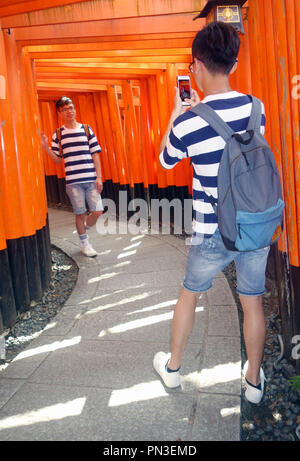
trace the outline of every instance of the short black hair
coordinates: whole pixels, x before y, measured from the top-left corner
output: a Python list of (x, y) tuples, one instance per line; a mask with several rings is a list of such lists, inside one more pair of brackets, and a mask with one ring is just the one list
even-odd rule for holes
[(66, 105), (74, 104), (73, 103), (73, 102), (70, 98), (66, 96), (62, 96), (56, 103), (56, 110), (58, 111), (60, 108), (65, 106)]
[(213, 74), (220, 73), (228, 75), (237, 59), (238, 54), (240, 47), (240, 41), (237, 30), (231, 25), (221, 22), (212, 22), (196, 34), (192, 46), (192, 53), (194, 58), (199, 58), (204, 64), (208, 71)]

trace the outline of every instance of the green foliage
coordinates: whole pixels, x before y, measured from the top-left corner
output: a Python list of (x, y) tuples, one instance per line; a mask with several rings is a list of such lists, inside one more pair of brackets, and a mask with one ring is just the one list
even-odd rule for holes
[(289, 378), (289, 381), (291, 385), (294, 390), (300, 390), (300, 375), (297, 376)]

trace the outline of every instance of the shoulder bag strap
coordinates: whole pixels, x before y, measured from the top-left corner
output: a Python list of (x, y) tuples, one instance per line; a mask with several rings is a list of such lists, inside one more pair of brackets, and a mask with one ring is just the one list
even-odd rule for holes
[(252, 108), (249, 121), (248, 123), (247, 130), (248, 131), (254, 130), (255, 131), (260, 131), (261, 126), (262, 112), (262, 108), (261, 101), (257, 98), (253, 96), (249, 95), (252, 100)]
[(83, 124), (84, 130), (88, 140), (89, 142), (91, 135), (90, 137), (90, 133), (89, 129), (88, 124)]
[(56, 130), (59, 146), (59, 152), (61, 157), (63, 157), (63, 154), (61, 142), (61, 128), (58, 128), (57, 131)]
[(200, 103), (189, 110), (198, 115), (204, 119), (226, 142), (233, 136), (234, 132), (228, 125), (208, 104)]

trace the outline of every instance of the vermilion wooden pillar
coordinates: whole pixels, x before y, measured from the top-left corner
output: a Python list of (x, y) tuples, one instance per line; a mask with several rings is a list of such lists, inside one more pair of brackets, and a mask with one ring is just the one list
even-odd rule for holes
[[(108, 85), (107, 99), (109, 110), (111, 125), (112, 136), (114, 147), (115, 155), (115, 159), (118, 171), (118, 175), (120, 184), (119, 189), (129, 192), (130, 190), (130, 180), (125, 147), (124, 136), (120, 111), (118, 100), (118, 95), (116, 89), (114, 85)], [(128, 192), (127, 197), (127, 204), (130, 200), (130, 195)], [(122, 212), (126, 212), (123, 209)]]
[(142, 149), (142, 154), (144, 157), (144, 165), (146, 166), (147, 174), (147, 186), (149, 190), (149, 198), (157, 198), (157, 166), (156, 161), (154, 141), (153, 128), (149, 98), (149, 94), (147, 81), (144, 79), (140, 82), (141, 88), (141, 103), (142, 111), (141, 109), (142, 123), (142, 132), (141, 143), (143, 144)]
[[(8, 88), (7, 67), (3, 37), (3, 33), (0, 28), (0, 54), (2, 58), (0, 62), (1, 93), (0, 100), (0, 277), (1, 281), (0, 286), (0, 333), (5, 326), (11, 326), (15, 321), (17, 315), (9, 263), (7, 247), (7, 240), (9, 236), (13, 237), (13, 231), (20, 235), (22, 233), (20, 220), (17, 215), (20, 210), (20, 203), (15, 182), (15, 174), (17, 171), (17, 167), (15, 159), (15, 152), (14, 141), (12, 133), (13, 128), (12, 124), (10, 98)], [(13, 206), (13, 199), (14, 195), (16, 199), (15, 206)]]
[(120, 179), (117, 166), (117, 153), (116, 153), (113, 141), (111, 120), (110, 119), (110, 114), (107, 93), (107, 91), (101, 91), (98, 95), (101, 113), (102, 113), (103, 127), (105, 134), (106, 143), (107, 149), (107, 157), (111, 172), (113, 184), (120, 184)]
[(158, 188), (160, 193), (166, 191), (167, 185), (167, 181), (165, 172), (160, 166), (159, 158), (160, 150), (160, 145), (163, 134), (160, 123), (160, 119), (158, 101), (158, 97), (156, 81), (155, 77), (148, 78), (150, 106), (151, 110), (152, 128), (155, 152), (156, 164), (157, 170)]
[(299, 256), (299, 172), (300, 160), (298, 155), (299, 149), (299, 106), (292, 96), (292, 76), (298, 69), (296, 44), (299, 39), (299, 31), (296, 24), (299, 7), (294, 0), (283, 1), (277, 0), (267, 0), (263, 2), (256, 0), (249, 0), (249, 29), (252, 79), (253, 90), (266, 102), (267, 123), (266, 130), (266, 135), (272, 146), (276, 159), (277, 164), (281, 172), (285, 204), (285, 232), (278, 245), (280, 251), (276, 253), (276, 265), (285, 352), (286, 358), (291, 359), (292, 337), (300, 333), (300, 279)]
[(94, 93), (93, 96), (97, 128), (98, 140), (101, 147), (101, 152), (99, 156), (101, 165), (103, 180), (103, 182), (105, 177), (104, 188), (101, 196), (105, 197), (114, 198), (114, 193), (112, 181), (112, 174), (109, 159), (109, 150), (108, 141), (109, 133), (106, 132), (104, 128), (103, 116), (102, 113), (100, 99), (100, 93)]
[(31, 62), (18, 46), (14, 38), (13, 31), (5, 30), (1, 36), (1, 73), (6, 79), (6, 96), (5, 103), (1, 105), (1, 117), (4, 122), (1, 127), (1, 161), (0, 165), (1, 187), (1, 200), (5, 200), (1, 207), (4, 211), (1, 222), (4, 227), (4, 232), (6, 240), (8, 264), (6, 276), (10, 280), (13, 291), (10, 295), (11, 312), (5, 311), (5, 301), (7, 297), (0, 297), (0, 306), (5, 327), (9, 325), (14, 315), (14, 309), (21, 310), (27, 310), (31, 300), (38, 300), (49, 283), (50, 275), (50, 245), (47, 216), (47, 209), (40, 141), (40, 135), (37, 100), (32, 70)]
[(126, 151), (129, 169), (131, 176), (131, 187), (134, 187), (135, 197), (144, 198), (144, 180), (142, 170), (142, 159), (141, 155), (139, 133), (137, 125), (136, 115), (133, 96), (132, 85), (130, 81), (124, 80), (122, 87), (122, 92), (124, 104), (125, 126), (126, 130), (125, 135), (127, 142), (127, 149)]
[[(190, 173), (190, 168), (191, 168), (189, 160), (182, 160), (174, 169), (174, 180), (176, 187), (176, 196), (182, 199), (187, 198), (188, 194), (188, 189), (189, 185), (192, 180)], [(168, 114), (170, 116), (174, 106), (175, 90), (177, 83), (177, 75), (179, 75), (176, 63), (167, 64), (167, 75), (166, 75), (168, 94), (168, 103), (169, 110)], [(190, 74), (187, 71), (186, 74)]]

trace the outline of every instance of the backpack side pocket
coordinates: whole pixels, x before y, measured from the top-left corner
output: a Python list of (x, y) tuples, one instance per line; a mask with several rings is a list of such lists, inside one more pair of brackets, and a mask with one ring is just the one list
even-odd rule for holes
[(262, 212), (253, 213), (241, 211), (237, 211), (236, 220), (236, 225), (237, 235), (235, 245), (238, 251), (249, 251), (268, 246), (278, 240), (280, 236), (279, 225), (281, 231), (282, 221), (282, 216), (284, 207), (284, 203), (280, 198), (275, 206), (273, 206)]

